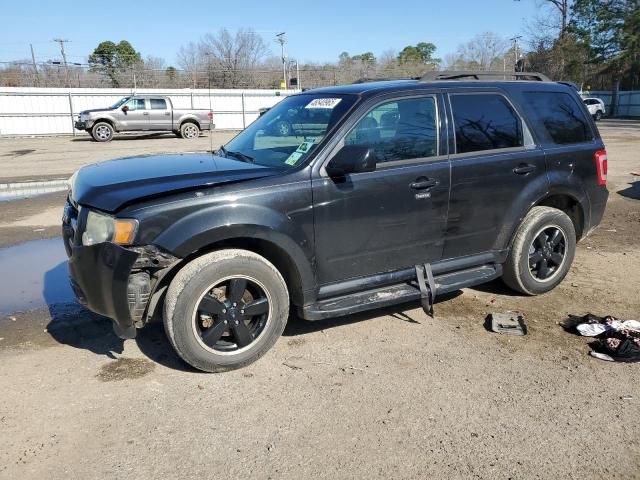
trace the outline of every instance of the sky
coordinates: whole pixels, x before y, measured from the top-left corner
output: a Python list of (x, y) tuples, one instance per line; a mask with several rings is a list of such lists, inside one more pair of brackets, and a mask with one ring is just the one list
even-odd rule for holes
[(296, 1), (249, 1), (211, 2), (112, 0), (107, 2), (0, 0), (0, 62), (30, 58), (29, 43), (33, 44), (37, 62), (61, 59), (59, 45), (51, 40), (58, 37), (70, 40), (65, 46), (69, 62), (85, 62), (88, 55), (101, 41), (126, 39), (145, 57), (149, 55), (163, 58), (167, 65), (176, 65), (176, 54), (180, 46), (224, 27), (232, 31), (242, 27), (252, 28), (263, 37), (274, 56), (280, 56), (280, 48), (275, 39), (277, 33), (286, 32), (288, 56), (303, 62), (335, 62), (342, 51), (356, 54), (371, 51), (377, 56), (386, 50), (398, 50), (422, 41), (431, 42), (437, 46), (436, 57), (442, 58), (478, 33), (491, 31), (507, 38), (523, 33), (524, 22), (535, 14), (539, 0), (388, 0), (350, 1), (325, 0), (312, 2)]

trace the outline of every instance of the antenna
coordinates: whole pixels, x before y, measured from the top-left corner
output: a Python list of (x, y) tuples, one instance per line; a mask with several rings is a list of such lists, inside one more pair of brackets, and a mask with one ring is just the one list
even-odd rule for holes
[(207, 58), (208, 83), (208, 93), (209, 107), (209, 111), (208, 115), (210, 124), (209, 127), (210, 151), (213, 153), (213, 138), (212, 134), (213, 120), (213, 115), (211, 93), (211, 52), (205, 52), (204, 54)]

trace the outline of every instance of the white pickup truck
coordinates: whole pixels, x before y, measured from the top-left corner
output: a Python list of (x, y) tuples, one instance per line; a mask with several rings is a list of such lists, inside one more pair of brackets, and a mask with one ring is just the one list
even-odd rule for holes
[(212, 112), (205, 109), (174, 109), (169, 97), (153, 95), (136, 95), (123, 98), (108, 108), (81, 111), (75, 125), (76, 129), (85, 131), (90, 134), (95, 141), (102, 142), (107, 142), (111, 140), (116, 132), (131, 131), (171, 131), (181, 138), (190, 139), (198, 138), (201, 130), (209, 130), (213, 128), (212, 121)]

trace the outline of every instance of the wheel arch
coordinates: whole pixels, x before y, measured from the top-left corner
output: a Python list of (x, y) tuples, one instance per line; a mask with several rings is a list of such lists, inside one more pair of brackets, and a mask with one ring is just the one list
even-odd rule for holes
[(545, 206), (555, 208), (562, 211), (568, 215), (574, 226), (576, 234), (576, 241), (579, 241), (582, 237), (584, 233), (585, 221), (585, 214), (584, 207), (578, 199), (565, 192), (563, 193), (552, 193), (540, 199), (532, 208), (536, 206)]
[(312, 241), (299, 225), (293, 222), (286, 216), (264, 206), (239, 205), (231, 211), (223, 207), (205, 209), (181, 219), (150, 242), (187, 261), (208, 252), (225, 248), (242, 248), (263, 256), (276, 266), (286, 280), (294, 304), (301, 305), (315, 301), (316, 284), (312, 264)]
[(93, 121), (93, 124), (91, 128), (92, 129), (99, 123), (106, 123), (110, 125), (114, 130), (115, 131), (117, 131), (115, 122), (111, 119), (107, 117), (102, 117), (98, 119)]
[(196, 125), (200, 130), (202, 130), (200, 122), (194, 117), (188, 117), (180, 119), (179, 127), (177, 128), (181, 129), (184, 124), (188, 123), (192, 123)]
[(580, 240), (589, 225), (589, 216), (590, 208), (587, 197), (582, 190), (573, 185), (556, 184), (549, 188), (548, 184), (542, 183), (536, 185), (531, 185), (524, 191), (520, 200), (512, 205), (500, 231), (493, 248), (497, 250), (510, 249), (517, 231), (528, 213), (536, 206), (547, 206), (559, 209), (567, 214), (573, 222), (576, 232), (576, 240)]

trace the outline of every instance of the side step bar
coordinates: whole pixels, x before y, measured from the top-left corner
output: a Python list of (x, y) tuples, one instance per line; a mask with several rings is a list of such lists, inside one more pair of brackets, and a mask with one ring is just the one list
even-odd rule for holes
[[(421, 292), (416, 282), (411, 282), (382, 287), (325, 299), (300, 309), (301, 316), (307, 320), (319, 320), (353, 314), (359, 312), (388, 306), (403, 303), (420, 300)], [(490, 264), (477, 267), (441, 275), (435, 276), (436, 290), (436, 296), (487, 282), (502, 276), (502, 264)]]

